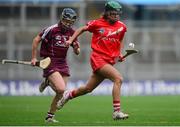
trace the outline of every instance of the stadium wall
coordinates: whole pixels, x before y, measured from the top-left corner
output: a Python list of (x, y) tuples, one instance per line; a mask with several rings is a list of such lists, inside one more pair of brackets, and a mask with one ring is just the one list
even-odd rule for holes
[[(180, 81), (173, 81), (153, 80), (144, 80), (142, 81), (125, 81), (122, 87), (122, 95), (125, 96), (130, 96), (159, 95), (180, 95)], [(54, 94), (53, 90), (49, 87), (42, 93), (40, 93), (38, 88), (41, 81), (37, 80), (1, 80), (0, 83), (0, 96), (45, 96), (54, 95)], [(111, 95), (112, 89), (112, 84), (110, 81), (106, 80), (104, 82), (91, 93), (89, 94), (94, 95)], [(68, 89), (73, 89), (85, 84), (86, 81), (84, 80), (77, 80), (75, 81), (70, 81), (68, 84), (67, 90)]]

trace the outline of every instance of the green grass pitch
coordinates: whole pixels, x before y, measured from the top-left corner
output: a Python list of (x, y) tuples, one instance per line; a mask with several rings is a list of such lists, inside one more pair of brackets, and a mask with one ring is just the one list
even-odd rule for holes
[[(138, 125), (147, 126), (154, 126), (152, 125), (162, 126), (166, 125), (167, 126), (171, 125), (174, 126), (180, 126), (180, 96), (136, 96), (122, 97), (121, 99), (123, 111), (129, 113), (130, 117), (126, 120), (122, 120), (116, 121), (112, 120), (112, 96), (93, 96), (87, 95), (75, 99), (71, 101), (70, 100), (66, 106), (60, 111), (56, 112), (56, 119), (61, 122), (54, 124), (47, 124), (51, 126), (57, 125), (55, 126), (94, 126), (92, 125), (99, 126), (127, 126), (125, 125), (132, 126)], [(43, 126), (48, 125), (44, 122), (44, 118), (49, 107), (52, 97), (48, 96), (34, 96), (30, 97), (24, 96), (20, 97), (4, 96), (0, 96), (0, 126), (10, 125), (17, 126)]]

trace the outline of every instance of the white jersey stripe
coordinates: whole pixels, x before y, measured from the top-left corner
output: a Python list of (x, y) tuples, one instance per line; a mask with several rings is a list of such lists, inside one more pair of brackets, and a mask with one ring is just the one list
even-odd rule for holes
[(46, 29), (45, 30), (41, 38), (42, 39), (44, 39), (47, 34), (48, 34), (51, 29), (58, 26), (58, 24), (55, 24), (51, 26)]

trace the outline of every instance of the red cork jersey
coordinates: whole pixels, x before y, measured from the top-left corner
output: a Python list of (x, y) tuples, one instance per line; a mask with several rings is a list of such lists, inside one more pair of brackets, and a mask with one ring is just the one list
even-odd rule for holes
[(99, 19), (90, 21), (87, 23), (88, 29), (89, 32), (93, 33), (91, 44), (91, 49), (92, 47), (93, 52), (96, 52), (111, 58), (114, 58), (119, 56), (121, 52), (120, 51), (122, 47), (122, 42), (124, 35), (127, 30), (126, 25), (123, 23), (119, 21), (118, 21), (112, 25), (113, 24), (110, 24), (105, 20), (102, 18)]

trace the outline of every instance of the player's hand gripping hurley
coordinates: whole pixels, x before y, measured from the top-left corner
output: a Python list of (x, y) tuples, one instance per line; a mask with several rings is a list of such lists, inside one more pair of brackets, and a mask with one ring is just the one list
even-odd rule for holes
[[(50, 57), (48, 57), (44, 59), (36, 62), (34, 66), (41, 67), (39, 68), (45, 69), (50, 65), (51, 61)], [(14, 60), (3, 59), (2, 62), (2, 64), (10, 63), (14, 64), (18, 64), (29, 65), (33, 66), (31, 62), (30, 61), (26, 61)]]

